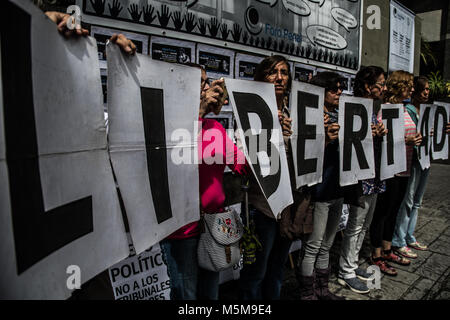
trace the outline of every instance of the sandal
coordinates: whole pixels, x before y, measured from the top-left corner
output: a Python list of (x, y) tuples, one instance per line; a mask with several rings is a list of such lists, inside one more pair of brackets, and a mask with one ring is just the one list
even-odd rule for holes
[(396, 248), (393, 249), (393, 251), (397, 254), (407, 258), (411, 258), (413, 259), (417, 258), (417, 254), (412, 251), (409, 247), (405, 246), (404, 247)]
[(392, 262), (401, 265), (406, 266), (410, 265), (411, 261), (408, 259), (401, 256), (394, 254), (396, 253), (391, 252), (389, 255), (383, 255), (383, 259), (386, 261)]
[(378, 266), (381, 272), (387, 275), (391, 276), (395, 276), (397, 275), (397, 271), (384, 260), (382, 259), (375, 261), (371, 256), (370, 259), (371, 264)]
[(428, 247), (426, 245), (420, 244), (420, 243), (416, 241), (417, 242), (415, 242), (408, 244), (408, 247), (412, 248), (417, 250), (424, 251), (428, 250)]

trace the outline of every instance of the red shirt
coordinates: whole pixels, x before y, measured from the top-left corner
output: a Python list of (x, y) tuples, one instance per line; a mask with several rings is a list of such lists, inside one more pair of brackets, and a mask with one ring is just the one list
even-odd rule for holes
[[(202, 211), (206, 213), (212, 213), (224, 211), (225, 194), (223, 188), (223, 179), (225, 166), (229, 166), (232, 171), (244, 175), (248, 173), (249, 168), (244, 155), (236, 146), (226, 133), (225, 129), (220, 123), (213, 119), (205, 119), (199, 118), (199, 124), (201, 127), (201, 139), (199, 139), (198, 151), (199, 167), (199, 185)], [(167, 237), (170, 239), (185, 239), (199, 235), (198, 220), (182, 227)]]

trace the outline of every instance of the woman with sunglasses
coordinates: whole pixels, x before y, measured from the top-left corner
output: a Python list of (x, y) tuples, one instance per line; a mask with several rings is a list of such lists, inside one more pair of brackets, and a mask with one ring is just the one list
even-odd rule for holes
[(313, 77), (309, 83), (325, 88), (324, 107), (324, 117), (326, 137), (326, 144), (324, 157), (322, 183), (316, 185), (311, 188), (312, 199), (315, 203), (315, 208), (313, 214), (313, 231), (308, 237), (307, 241), (302, 244), (302, 250), (299, 260), (299, 273), (297, 277), (300, 283), (300, 300), (344, 300), (330, 292), (328, 286), (329, 277), (331, 269), (329, 263), (329, 252), (332, 246), (342, 212), (342, 207), (344, 199), (343, 191), (339, 184), (339, 152), (338, 133), (339, 129), (338, 120), (338, 114), (339, 100), (343, 90), (341, 84), (343, 80), (336, 72), (322, 72)]

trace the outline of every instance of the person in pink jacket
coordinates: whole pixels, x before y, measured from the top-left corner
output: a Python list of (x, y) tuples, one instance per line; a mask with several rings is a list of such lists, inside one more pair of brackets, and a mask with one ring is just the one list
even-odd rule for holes
[[(210, 112), (217, 114), (221, 111), (223, 90), (221, 86), (224, 80), (216, 80), (212, 82), (208, 79), (205, 70), (199, 65), (189, 64), (202, 69), (201, 86), (201, 98), (199, 110), (200, 144), (198, 149), (199, 169), (199, 182), (201, 210), (205, 214), (225, 211), (224, 205), (225, 197), (223, 186), (224, 169), (227, 165), (233, 172), (240, 174), (247, 174), (248, 168), (244, 154), (235, 146), (232, 140), (228, 137), (224, 128), (217, 120), (203, 118)], [(219, 273), (206, 270), (199, 267), (197, 257), (197, 246), (200, 233), (198, 220), (181, 228), (170, 235), (160, 243), (168, 268), (171, 285), (171, 300), (184, 300), (207, 299), (218, 300)]]

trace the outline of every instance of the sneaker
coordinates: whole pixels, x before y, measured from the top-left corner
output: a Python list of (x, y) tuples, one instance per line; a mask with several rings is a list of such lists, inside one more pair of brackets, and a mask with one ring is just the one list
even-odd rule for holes
[(409, 247), (405, 246), (404, 247), (396, 248), (394, 248), (394, 252), (398, 254), (407, 258), (411, 258), (413, 259), (417, 258), (417, 254), (412, 251)]
[(395, 263), (401, 265), (406, 266), (410, 265), (411, 261), (408, 259), (395, 254), (396, 253), (391, 252), (389, 255), (383, 255), (383, 259), (386, 261)]
[(424, 251), (428, 250), (428, 247), (426, 245), (420, 244), (420, 243), (416, 241), (417, 242), (415, 242), (408, 244), (408, 247), (412, 248), (417, 250)]
[(353, 277), (348, 279), (338, 278), (338, 283), (344, 286), (346, 286), (352, 291), (357, 293), (364, 294), (369, 293), (370, 291), (366, 284), (360, 281), (357, 277)]
[(368, 281), (372, 275), (373, 274), (369, 273), (368, 272), (361, 268), (357, 268), (355, 271), (356, 275), (357, 278), (361, 280)]
[(370, 260), (371, 264), (375, 265), (379, 267), (381, 272), (387, 275), (392, 276), (396, 276), (397, 274), (397, 273), (396, 269), (391, 266), (385, 261), (383, 259), (376, 261), (375, 262), (371, 256)]

